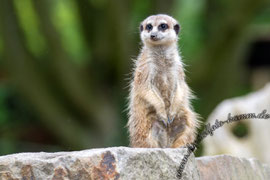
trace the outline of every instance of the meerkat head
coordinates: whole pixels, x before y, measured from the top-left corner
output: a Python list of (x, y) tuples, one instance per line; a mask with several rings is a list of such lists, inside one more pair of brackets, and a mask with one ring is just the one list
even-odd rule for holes
[(153, 15), (146, 18), (140, 25), (140, 35), (141, 39), (145, 45), (155, 46), (156, 45), (169, 45), (173, 43), (176, 43), (178, 39), (178, 34), (180, 30), (180, 27), (178, 23), (175, 19), (170, 16), (161, 14), (157, 14), (159, 15)]

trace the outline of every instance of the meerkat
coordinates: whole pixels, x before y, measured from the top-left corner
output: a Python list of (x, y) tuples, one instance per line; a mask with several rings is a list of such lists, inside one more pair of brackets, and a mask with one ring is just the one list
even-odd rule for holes
[(185, 80), (185, 75), (182, 61), (178, 49), (178, 36), (180, 29), (180, 25), (175, 19), (170, 16), (162, 14), (148, 16), (140, 25), (140, 36), (143, 46), (139, 55), (134, 64), (135, 66), (132, 80), (130, 85), (129, 106), (129, 119), (127, 124), (129, 132), (131, 147), (160, 148), (175, 148), (187, 145), (195, 140), (196, 134), (196, 130), (198, 126), (197, 114), (191, 109), (190, 100), (193, 96)]

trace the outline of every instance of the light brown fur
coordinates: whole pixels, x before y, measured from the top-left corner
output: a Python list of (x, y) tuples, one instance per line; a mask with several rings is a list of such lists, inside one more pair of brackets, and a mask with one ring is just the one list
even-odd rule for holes
[[(143, 29), (141, 33), (141, 38), (144, 44), (140, 54), (135, 64), (134, 76), (131, 84), (129, 110), (129, 119), (128, 124), (130, 139), (130, 143), (132, 147), (160, 147), (165, 148), (167, 147), (176, 148), (193, 142), (196, 136), (196, 128), (198, 123), (196, 115), (192, 110), (190, 103), (191, 93), (188, 86), (185, 81), (185, 76), (181, 58), (179, 55), (177, 43), (178, 39), (177, 33), (173, 27), (179, 23), (171, 17), (166, 15), (157, 15), (149, 17), (142, 22)], [(153, 30), (158, 33), (157, 37), (161, 39), (153, 42), (149, 37)], [(160, 23), (164, 23), (165, 21), (169, 28), (161, 32), (157, 28)], [(145, 27), (150, 22), (154, 28), (150, 31), (146, 31)], [(173, 120), (172, 123), (167, 119)]]

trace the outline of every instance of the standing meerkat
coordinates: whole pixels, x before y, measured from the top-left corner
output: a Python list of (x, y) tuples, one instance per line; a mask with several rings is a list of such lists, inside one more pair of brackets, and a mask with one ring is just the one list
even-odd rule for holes
[(195, 140), (198, 123), (196, 115), (192, 110), (190, 103), (192, 95), (190, 90), (185, 80), (184, 70), (181, 58), (178, 51), (178, 35), (180, 27), (177, 21), (173, 18), (167, 15), (159, 14), (150, 16), (143, 21), (140, 26), (140, 36), (143, 43), (143, 47), (139, 56), (135, 63), (135, 70), (133, 74), (133, 78), (131, 85), (129, 100), (129, 120), (127, 125), (129, 129), (130, 143), (132, 147), (145, 147), (154, 148), (158, 147), (165, 148), (176, 148), (191, 143)]

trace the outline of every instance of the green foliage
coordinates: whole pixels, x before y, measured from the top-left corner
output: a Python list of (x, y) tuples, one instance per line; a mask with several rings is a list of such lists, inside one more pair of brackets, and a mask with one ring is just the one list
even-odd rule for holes
[(104, 8), (108, 0), (89, 0), (90, 3), (96, 8), (100, 9)]
[(201, 51), (203, 42), (202, 41), (204, 33), (203, 33), (205, 30), (203, 25), (204, 21), (204, 17), (203, 19), (205, 8), (205, 1), (201, 1), (193, 0), (185, 1), (181, 0), (183, 1), (178, 1), (178, 2), (174, 9), (176, 16), (180, 23), (181, 27), (180, 39), (179, 43), (181, 51), (185, 61), (190, 61), (194, 60), (197, 54)]
[(0, 154), (2, 155), (11, 154), (9, 153), (13, 153), (17, 152), (14, 150), (16, 149), (14, 145), (15, 145), (14, 139), (13, 141), (9, 139), (10, 140), (8, 140), (1, 138), (0, 139)]
[[(89, 53), (86, 48), (86, 44), (82, 35), (81, 25), (79, 22), (78, 13), (78, 9), (77, 9), (74, 1), (70, 0), (59, 0), (51, 3), (51, 18), (54, 25), (57, 29), (60, 34), (62, 43), (66, 51), (72, 58), (76, 63), (82, 63), (87, 60), (86, 57), (87, 53)], [(91, 20), (89, 20), (89, 23), (91, 23)]]
[(257, 16), (255, 16), (254, 21), (255, 24), (264, 24), (270, 26), (269, 24), (270, 20), (270, 2), (268, 7), (267, 5), (264, 10), (263, 9), (260, 13), (259, 12)]
[[(1, 56), (3, 53), (3, 43), (1, 35), (1, 32), (0, 34), (0, 57), (1, 57)], [(1, 62), (1, 58), (0, 59), (0, 63)]]
[(5, 87), (1, 87), (0, 85), (0, 126), (6, 125), (4, 124), (8, 122), (7, 121), (9, 116), (6, 106), (5, 101), (5, 99), (7, 95), (7, 91)]
[(30, 0), (23, 0), (25, 1), (15, 0), (14, 3), (18, 17), (19, 22), (24, 34), (25, 34), (26, 38), (26, 44), (29, 49), (35, 56), (39, 57), (45, 54), (46, 49), (46, 45), (43, 37), (40, 31), (40, 25), (36, 16), (32, 1)]

